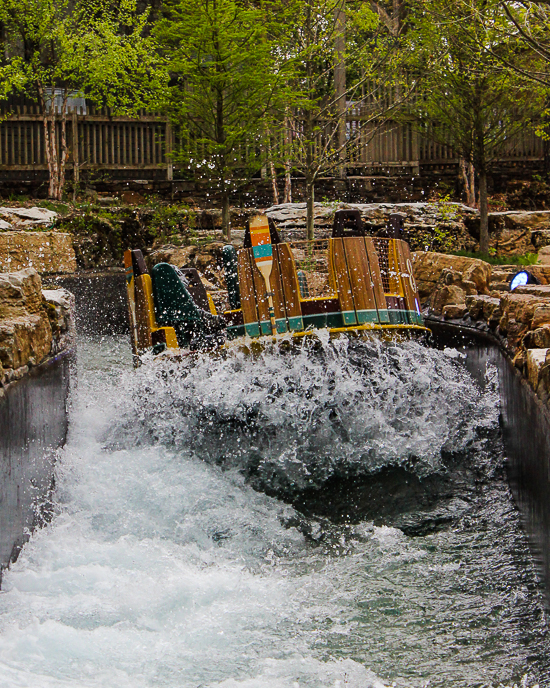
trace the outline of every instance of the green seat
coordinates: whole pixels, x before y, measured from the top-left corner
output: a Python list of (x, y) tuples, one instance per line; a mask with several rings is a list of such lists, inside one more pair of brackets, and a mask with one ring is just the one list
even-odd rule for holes
[(175, 329), (179, 346), (183, 348), (200, 349), (220, 345), (225, 339), (225, 323), (224, 319), (200, 308), (193, 299), (189, 290), (189, 283), (180, 269), (173, 265), (165, 263), (159, 263), (152, 268), (151, 274), (157, 323), (161, 326), (171, 326)]

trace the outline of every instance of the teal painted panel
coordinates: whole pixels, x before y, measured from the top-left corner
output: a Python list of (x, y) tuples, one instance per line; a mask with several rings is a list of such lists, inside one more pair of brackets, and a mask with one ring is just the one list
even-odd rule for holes
[(409, 324), (408, 321), (407, 312), (400, 310), (394, 310), (392, 309), (388, 311), (390, 320), (390, 324), (398, 325), (403, 324)]
[(276, 319), (276, 329), (278, 334), (282, 334), (287, 332), (288, 328), (286, 319), (282, 318), (284, 319)]
[(415, 311), (408, 311), (409, 315), (410, 323), (418, 325), (423, 326), (424, 324), (423, 316), (419, 314)]
[(235, 326), (231, 326), (227, 327), (227, 340), (231, 340), (245, 335), (245, 325), (237, 325)]
[(314, 314), (303, 316), (304, 330), (309, 327), (313, 327), (315, 329), (321, 329), (327, 327), (327, 314)]
[(331, 328), (340, 328), (344, 326), (344, 321), (343, 316), (341, 312), (334, 312), (326, 314), (327, 320), (327, 326)]
[(303, 320), (302, 316), (294, 316), (288, 318), (288, 326), (291, 331), (302, 331), (304, 328)]
[(362, 310), (356, 311), (359, 324), (374, 323), (378, 323), (378, 311), (374, 309), (375, 310)]
[(261, 324), (261, 334), (264, 335), (268, 335), (272, 334), (271, 323), (270, 321), (261, 321), (260, 326)]
[(342, 313), (344, 321), (345, 326), (357, 324), (356, 314), (355, 311), (343, 311)]
[(272, 257), (273, 253), (271, 244), (262, 245), (253, 247), (253, 254), (255, 259), (263, 257)]
[(378, 310), (378, 314), (379, 322), (382, 324), (388, 324), (390, 323), (390, 319), (389, 312), (388, 310)]
[(247, 334), (251, 337), (256, 337), (260, 336), (260, 329), (258, 323), (249, 323), (245, 325), (246, 333)]

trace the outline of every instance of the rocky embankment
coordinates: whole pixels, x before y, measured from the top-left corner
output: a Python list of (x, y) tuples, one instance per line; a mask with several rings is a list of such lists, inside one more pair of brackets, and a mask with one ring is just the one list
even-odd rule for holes
[(544, 403), (550, 403), (550, 265), (534, 265), (526, 267), (542, 284), (521, 286), (511, 292), (509, 287), (512, 276), (522, 268), (515, 266), (492, 266), (481, 260), (428, 252), (415, 252), (413, 256), (414, 270), (425, 314), (459, 326), (472, 328), (492, 334), (501, 344), (516, 366), (529, 381), (533, 388)]
[(71, 348), (74, 340), (73, 310), (74, 302), (72, 295), (64, 289), (43, 290), (40, 275), (33, 267), (13, 272), (0, 274), (0, 397), (2, 397), (7, 386), (27, 374), (30, 369)]
[(71, 233), (52, 230), (58, 215), (55, 211), (37, 207), (25, 208), (0, 207), (0, 257), (0, 272), (14, 272), (31, 266), (41, 273), (70, 273), (76, 271), (77, 267)]

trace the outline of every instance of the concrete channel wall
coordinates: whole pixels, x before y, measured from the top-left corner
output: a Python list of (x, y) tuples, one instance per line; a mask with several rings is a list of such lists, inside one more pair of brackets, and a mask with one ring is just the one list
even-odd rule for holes
[(535, 562), (546, 592), (546, 604), (550, 610), (550, 411), (518, 369), (512, 362), (500, 342), (491, 335), (475, 329), (431, 319), (427, 323), (433, 334), (433, 345), (438, 346), (453, 346), (467, 354), (465, 364), (470, 373), (479, 381), (483, 382), (488, 363), (498, 368), (501, 409), (501, 422), (506, 458), (507, 475), (514, 498), (519, 510), (523, 526), (528, 536)]
[(68, 425), (66, 403), (70, 381), (71, 356), (66, 352), (32, 370), (9, 388), (0, 400), (0, 582), (2, 570), (15, 560), (32, 530), (48, 521), (52, 512), (51, 493), (54, 483), (54, 467), (57, 451), (65, 442)]
[(64, 444), (67, 431), (67, 412), (66, 405), (70, 382), (70, 371), (75, 339), (72, 295), (64, 289), (43, 290), (40, 276), (32, 267), (15, 272), (0, 274), (0, 574), (18, 555), (33, 529), (47, 521), (52, 511), (51, 497), (56, 451)]

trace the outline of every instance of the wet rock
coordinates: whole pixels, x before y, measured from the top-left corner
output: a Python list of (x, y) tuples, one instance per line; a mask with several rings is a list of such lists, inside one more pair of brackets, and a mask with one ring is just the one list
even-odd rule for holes
[(538, 263), (545, 265), (550, 265), (550, 232), (548, 232), (548, 244), (545, 243), (540, 249), (538, 253)]
[(538, 328), (543, 325), (550, 323), (550, 302), (547, 304), (543, 304), (536, 307), (534, 311), (533, 316), (531, 323), (531, 328), (534, 329)]
[(17, 272), (0, 274), (0, 385), (17, 379), (27, 372), (29, 366), (40, 364), (50, 353), (55, 354), (71, 346), (74, 338), (73, 315), (74, 302), (72, 295), (64, 289), (46, 290), (42, 293), (40, 276), (34, 268), (28, 268)]
[(52, 337), (51, 328), (47, 316), (35, 315), (26, 315), (0, 322), (0, 360), (5, 368), (16, 369), (29, 363), (36, 364), (42, 361), (49, 353), (51, 349)]
[(76, 271), (76, 263), (75, 254), (72, 242), (72, 238), (69, 234), (58, 232), (29, 232), (25, 231), (13, 232), (0, 232), (0, 272), (13, 272), (27, 268), (33, 268), (42, 273), (70, 273)]
[(470, 317), (474, 320), (483, 319), (491, 326), (497, 326), (501, 318), (500, 299), (484, 295), (476, 295), (466, 297), (466, 304)]
[[(477, 292), (489, 295), (488, 287), (492, 270), (489, 264), (477, 259), (432, 252), (414, 252), (412, 256), (414, 273), (421, 299), (424, 303), (432, 295), (439, 285), (449, 280), (447, 271), (451, 271), (451, 280), (456, 284), (461, 283), (463, 291), (471, 293), (474, 285)], [(454, 276), (457, 272), (461, 277)]]
[(522, 346), (526, 349), (534, 349), (550, 347), (550, 325), (531, 330), (523, 337)]
[(466, 295), (465, 291), (458, 286), (454, 285), (444, 286), (434, 292), (430, 301), (430, 308), (432, 312), (438, 315), (442, 313), (444, 308), (449, 305), (453, 305), (460, 304), (464, 305), (464, 310), (466, 310), (465, 301)]
[(42, 290), (43, 304), (47, 313), (52, 333), (52, 344), (51, 353), (56, 354), (70, 347), (74, 344), (75, 334), (75, 298), (73, 294), (67, 290), (62, 288)]
[(536, 349), (529, 349), (526, 354), (526, 358), (527, 376), (530, 383), (535, 390), (537, 390), (543, 369), (548, 365), (547, 360), (549, 349), (547, 348), (538, 348)]
[(466, 304), (451, 304), (443, 307), (442, 314), (445, 319), (461, 319), (465, 316), (468, 311)]

